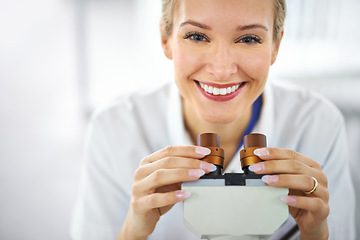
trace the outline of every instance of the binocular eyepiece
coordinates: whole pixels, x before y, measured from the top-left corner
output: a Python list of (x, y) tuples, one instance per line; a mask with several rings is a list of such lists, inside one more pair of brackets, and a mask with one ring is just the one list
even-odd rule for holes
[(202, 146), (210, 149), (211, 153), (202, 159), (202, 160), (215, 165), (216, 166), (216, 170), (206, 175), (211, 176), (217, 176), (222, 175), (222, 171), (224, 164), (224, 151), (220, 146), (220, 137), (218, 134), (214, 133), (204, 133), (197, 136), (197, 144), (198, 146)]
[[(197, 145), (209, 148), (212, 152), (201, 160), (214, 164), (218, 168), (213, 172), (206, 175), (210, 176), (217, 176), (222, 175), (222, 172), (224, 164), (224, 150), (220, 146), (220, 136), (215, 133), (204, 133), (197, 136)], [(244, 144), (244, 148), (240, 152), (240, 158), (241, 166), (245, 174), (255, 174), (248, 169), (251, 164), (257, 163), (262, 161), (258, 156), (254, 155), (253, 151), (258, 148), (266, 147), (266, 136), (262, 134), (256, 133), (245, 135), (243, 140)]]

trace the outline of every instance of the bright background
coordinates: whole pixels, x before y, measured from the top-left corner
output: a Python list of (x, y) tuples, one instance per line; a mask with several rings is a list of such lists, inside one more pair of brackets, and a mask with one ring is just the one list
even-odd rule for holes
[[(72, 209), (78, 188), (83, 142), (89, 116), (93, 109), (109, 101), (119, 94), (171, 80), (173, 64), (162, 55), (158, 27), (161, 0), (0, 0), (0, 200), (0, 240), (69, 240), (68, 232)], [(360, 177), (356, 170), (360, 167), (360, 59), (360, 0), (290, 0), (288, 4), (289, 15), (287, 19), (285, 37), (276, 63), (271, 71), (275, 77), (299, 83), (324, 94), (340, 108), (346, 118), (355, 180), (359, 189)]]

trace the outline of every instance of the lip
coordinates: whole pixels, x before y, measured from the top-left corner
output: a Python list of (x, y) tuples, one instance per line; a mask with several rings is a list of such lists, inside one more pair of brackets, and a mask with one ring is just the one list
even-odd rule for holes
[[(214, 95), (204, 91), (199, 84), (200, 82), (198, 81), (195, 80), (195, 83), (199, 89), (200, 92), (207, 98), (214, 101), (222, 102), (231, 100), (237, 96), (242, 90), (246, 85), (246, 82), (243, 82), (243, 83), (238, 89), (231, 93), (226, 95)], [(239, 83), (219, 84), (206, 82), (201, 82), (201, 83), (205, 84), (209, 86), (220, 88), (224, 88), (231, 87), (238, 84), (241, 84), (241, 82)]]

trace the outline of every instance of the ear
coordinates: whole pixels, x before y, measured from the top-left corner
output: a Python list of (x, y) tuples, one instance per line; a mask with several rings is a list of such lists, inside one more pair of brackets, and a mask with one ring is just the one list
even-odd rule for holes
[(161, 36), (161, 41), (163, 50), (165, 55), (168, 59), (172, 59), (173, 58), (172, 53), (171, 38), (172, 40), (171, 36), (164, 36), (162, 33)]
[(280, 38), (274, 43), (274, 47), (272, 51), (271, 61), (271, 65), (273, 65), (275, 63), (279, 50), (280, 44), (282, 40), (284, 32), (284, 30), (282, 30), (281, 33)]

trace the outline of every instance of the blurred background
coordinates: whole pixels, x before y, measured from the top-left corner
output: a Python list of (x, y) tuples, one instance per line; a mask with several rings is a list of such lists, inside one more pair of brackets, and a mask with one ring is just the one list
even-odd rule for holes
[[(172, 80), (172, 63), (164, 57), (161, 49), (158, 23), (160, 16), (160, 0), (0, 0), (0, 191), (0, 240), (70, 240), (68, 230), (73, 206), (78, 188), (84, 138), (90, 114), (96, 108), (122, 93)], [(293, 0), (288, 2), (288, 16), (286, 23), (285, 35), (277, 61), (270, 72), (273, 77), (295, 82), (317, 91), (328, 97), (338, 106), (345, 116), (350, 144), (353, 178), (359, 189), (360, 175), (355, 172), (360, 166), (360, 54), (360, 0)]]

